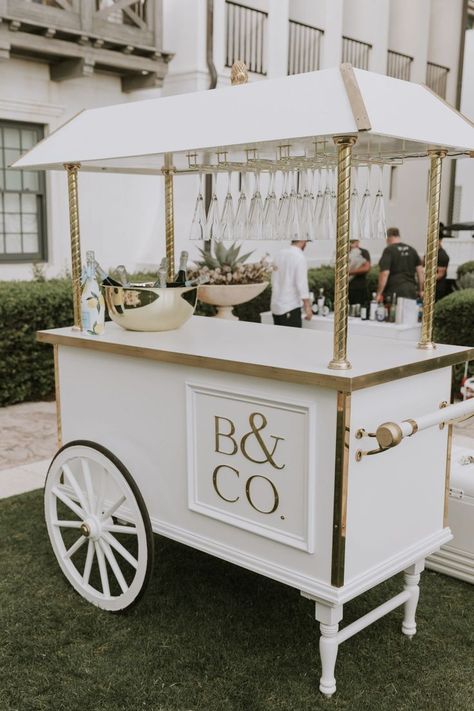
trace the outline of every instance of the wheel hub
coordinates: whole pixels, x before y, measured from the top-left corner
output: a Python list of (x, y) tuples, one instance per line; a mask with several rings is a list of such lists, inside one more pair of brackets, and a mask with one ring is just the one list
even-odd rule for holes
[(101, 525), (98, 519), (94, 517), (90, 517), (81, 524), (80, 529), (82, 535), (93, 540), (97, 540), (100, 538), (102, 529)]

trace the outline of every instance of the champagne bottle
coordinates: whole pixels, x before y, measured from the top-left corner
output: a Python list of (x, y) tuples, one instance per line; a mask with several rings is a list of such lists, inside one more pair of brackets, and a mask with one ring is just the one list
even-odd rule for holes
[(384, 320), (389, 323), (391, 308), (392, 304), (391, 301), (391, 297), (387, 296), (385, 304), (385, 316)]
[(383, 301), (382, 301), (377, 304), (376, 311), (376, 321), (379, 322), (383, 322), (385, 321), (386, 313), (386, 309), (384, 304)]
[(100, 283), (104, 286), (111, 286), (120, 287), (124, 285), (122, 283), (114, 279), (108, 274), (104, 271), (100, 264), (96, 260), (95, 265), (96, 273), (99, 279)]
[(96, 276), (96, 263), (93, 251), (87, 251), (86, 256), (86, 264), (84, 272), (84, 280), (81, 292), (81, 324), (83, 331), (93, 335), (99, 335), (104, 332), (105, 314), (105, 303)]
[(372, 292), (372, 300), (370, 301), (369, 310), (369, 320), (374, 321), (376, 320), (377, 305), (376, 292)]
[(361, 320), (367, 320), (368, 318), (368, 308), (367, 304), (362, 304), (360, 310), (360, 316)]
[(187, 279), (187, 273), (188, 251), (182, 251), (180, 255), (179, 268), (176, 274), (174, 284), (181, 286), (185, 286)]
[(153, 286), (156, 288), (167, 288), (167, 281), (168, 261), (166, 257), (163, 257), (160, 264), (158, 272), (158, 278), (155, 282)]

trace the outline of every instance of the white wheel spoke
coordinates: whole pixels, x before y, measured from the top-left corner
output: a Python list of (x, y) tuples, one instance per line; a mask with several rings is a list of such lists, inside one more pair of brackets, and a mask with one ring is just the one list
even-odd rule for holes
[(95, 550), (94, 543), (90, 538), (88, 541), (88, 547), (85, 565), (83, 573), (83, 582), (86, 586), (89, 582), (90, 576)]
[(62, 469), (64, 473), (66, 478), (73, 490), (75, 495), (78, 499), (80, 504), (84, 511), (88, 512), (88, 506), (84, 492), (79, 485), (74, 474), (68, 464), (64, 463)]
[(96, 499), (96, 512), (95, 510), (96, 515), (100, 517), (102, 513), (102, 508), (104, 501), (105, 489), (106, 471), (103, 469), (99, 478), (99, 482), (98, 493)]
[(89, 463), (84, 457), (80, 459), (86, 489), (89, 508), (90, 513), (94, 512), (96, 503), (92, 485), (92, 481)]
[(86, 516), (85, 511), (81, 508), (63, 491), (57, 486), (52, 487), (52, 493), (59, 499), (69, 508), (83, 521)]
[(78, 528), (82, 525), (81, 521), (73, 520), (55, 520), (57, 521), (52, 521), (52, 525), (59, 527), (70, 528)]
[(138, 531), (136, 527), (132, 526), (113, 524), (103, 524), (103, 529), (110, 532), (116, 533), (120, 533), (138, 535)]
[(109, 545), (105, 540), (99, 539), (99, 544), (101, 547), (120, 586), (123, 594), (128, 590), (128, 586), (115, 557), (115, 556)]
[(94, 544), (99, 567), (101, 581), (103, 594), (107, 597), (110, 597), (110, 590), (107, 572), (105, 559), (104, 554), (102, 549), (97, 541), (95, 541)]
[(114, 515), (114, 514), (125, 501), (127, 496), (123, 495), (111, 506), (110, 506), (108, 510), (102, 514), (100, 518), (103, 521)]
[(138, 568), (138, 560), (133, 557), (115, 538), (110, 533), (103, 531), (103, 537), (111, 547), (116, 549), (125, 560), (136, 569)]
[(81, 536), (66, 552), (63, 557), (66, 559), (71, 557), (84, 543), (86, 541), (86, 537), (81, 535)]

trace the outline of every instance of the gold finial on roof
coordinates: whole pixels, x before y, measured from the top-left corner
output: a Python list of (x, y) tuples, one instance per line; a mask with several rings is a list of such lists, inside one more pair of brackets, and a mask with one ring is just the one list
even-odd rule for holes
[(248, 69), (244, 61), (239, 60), (234, 62), (231, 68), (231, 84), (234, 85), (244, 84), (248, 82)]

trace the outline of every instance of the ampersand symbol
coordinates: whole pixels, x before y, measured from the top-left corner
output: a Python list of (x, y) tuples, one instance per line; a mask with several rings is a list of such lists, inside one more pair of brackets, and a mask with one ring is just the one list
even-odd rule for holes
[[(252, 430), (243, 436), (240, 445), (242, 453), (246, 458), (254, 463), (260, 464), (269, 463), (275, 468), (280, 470), (284, 468), (285, 464), (279, 466), (275, 463), (274, 456), (279, 440), (284, 440), (284, 438), (271, 435), (269, 436), (275, 441), (272, 450), (270, 451), (260, 433), (268, 424), (266, 417), (261, 413), (252, 413), (249, 417), (249, 423)], [(248, 454), (246, 447), (246, 443), (249, 438), (254, 436), (265, 458), (260, 460), (254, 458)], [(257, 424), (256, 417), (262, 418), (260, 420), (260, 426)]]

